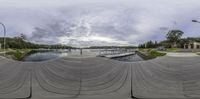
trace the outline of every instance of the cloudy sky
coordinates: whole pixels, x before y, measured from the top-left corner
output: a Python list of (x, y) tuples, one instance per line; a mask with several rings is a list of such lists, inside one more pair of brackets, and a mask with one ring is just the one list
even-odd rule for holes
[[(7, 36), (17, 36), (22, 33), (26, 35), (28, 40), (32, 42), (38, 43), (49, 44), (63, 44), (75, 46), (105, 45), (136, 45), (140, 43), (144, 42), (148, 40), (160, 40), (165, 39), (165, 35), (169, 29), (179, 29), (185, 32), (184, 37), (200, 36), (200, 24), (191, 22), (192, 18), (200, 21), (200, 0), (0, 0), (0, 21), (6, 25), (7, 29)], [(2, 28), (0, 31), (2, 37)]]

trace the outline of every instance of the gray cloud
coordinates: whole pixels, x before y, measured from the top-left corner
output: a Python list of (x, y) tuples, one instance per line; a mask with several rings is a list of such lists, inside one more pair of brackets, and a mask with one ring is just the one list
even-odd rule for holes
[(27, 1), (23, 0), (10, 1), (6, 0), (1, 0), (0, 3), (4, 3), (0, 8), (0, 17), (1, 21), (5, 23), (8, 29), (8, 36), (15, 36), (20, 34), (18, 33), (24, 33), (28, 36), (29, 40), (34, 42), (41, 43), (55, 44), (59, 43), (64, 44), (79, 46), (80, 45), (84, 46), (93, 45), (124, 45), (131, 44), (136, 45), (139, 43), (149, 40), (159, 40), (164, 39), (165, 33), (170, 29), (176, 28), (184, 31), (186, 36), (200, 36), (200, 25), (191, 22), (192, 19), (200, 19), (200, 14), (199, 10), (200, 2), (199, 0), (178, 0), (174, 1), (170, 0), (131, 0), (120, 0), (116, 1), (112, 0), (107, 1), (103, 0), (79, 0), (75, 1), (63, 0), (55, 0), (49, 1), (45, 0), (41, 1), (35, 0), (30, 0), (29, 3)]

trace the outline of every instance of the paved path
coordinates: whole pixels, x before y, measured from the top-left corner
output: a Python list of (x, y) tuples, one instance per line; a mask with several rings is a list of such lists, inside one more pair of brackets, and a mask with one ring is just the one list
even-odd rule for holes
[(186, 53), (181, 52), (177, 53), (178, 52), (174, 53), (176, 52), (169, 52), (168, 51), (167, 56), (176, 57), (194, 57), (198, 56), (197, 53), (190, 53), (184, 52)]
[(138, 98), (183, 98), (200, 97), (200, 57), (185, 57), (187, 58), (179, 57), (172, 57), (167, 56), (158, 58), (152, 60), (139, 62), (129, 63), (103, 58), (98, 57), (94, 58), (64, 58), (56, 59), (48, 61), (35, 63), (29, 62), (18, 62), (14, 61), (4, 58), (0, 57), (0, 99), (10, 98), (15, 99), (15, 98), (26, 99), (30, 98), (33, 99), (131, 99), (131, 95), (132, 95)]

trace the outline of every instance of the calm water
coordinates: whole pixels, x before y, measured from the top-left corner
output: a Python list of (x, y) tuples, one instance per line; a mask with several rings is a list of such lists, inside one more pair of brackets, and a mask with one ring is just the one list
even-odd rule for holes
[(59, 52), (52, 51), (50, 52), (36, 52), (26, 56), (27, 57), (24, 57), (23, 61), (33, 61), (31, 62), (38, 61), (43, 61), (57, 58), (62, 57), (68, 56), (68, 53), (66, 52), (63, 53)]
[[(36, 62), (40, 61), (44, 61), (57, 58), (64, 57), (97, 57), (95, 56), (99, 55), (99, 50), (93, 50), (91, 49), (87, 50), (89, 49), (84, 49), (82, 52), (84, 53), (80, 54), (80, 50), (73, 50), (69, 52), (70, 51), (62, 51), (64, 50), (56, 51), (38, 51), (30, 54), (24, 57), (22, 61)], [(116, 60), (130, 62), (139, 61), (143, 60), (140, 56), (136, 55), (129, 55), (131, 56), (127, 56), (118, 58), (113, 58)]]
[(24, 57), (22, 61), (28, 61), (32, 62), (43, 61), (57, 58), (62, 57), (96, 57), (94, 56), (98, 55), (99, 51), (97, 50), (90, 50), (84, 49), (86, 50), (82, 50), (82, 54), (80, 54), (80, 50), (72, 50), (70, 51), (62, 50), (46, 51), (47, 52), (43, 51), (38, 51), (30, 54)]

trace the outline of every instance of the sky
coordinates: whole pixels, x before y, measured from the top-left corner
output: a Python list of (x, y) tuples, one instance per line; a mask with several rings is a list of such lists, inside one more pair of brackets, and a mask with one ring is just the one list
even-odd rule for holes
[[(28, 41), (41, 44), (61, 44), (73, 46), (90, 46), (129, 45), (137, 45), (145, 42), (149, 40), (158, 41), (165, 39), (165, 36), (168, 31), (172, 29), (181, 29), (184, 33), (184, 37), (200, 37), (200, 24), (191, 22), (191, 20), (195, 19), (200, 21), (200, 0), (0, 0), (0, 21), (6, 25), (7, 31), (7, 36), (11, 37), (18, 36), (22, 34), (26, 35)], [(0, 26), (0, 36), (3, 36), (3, 30)]]

